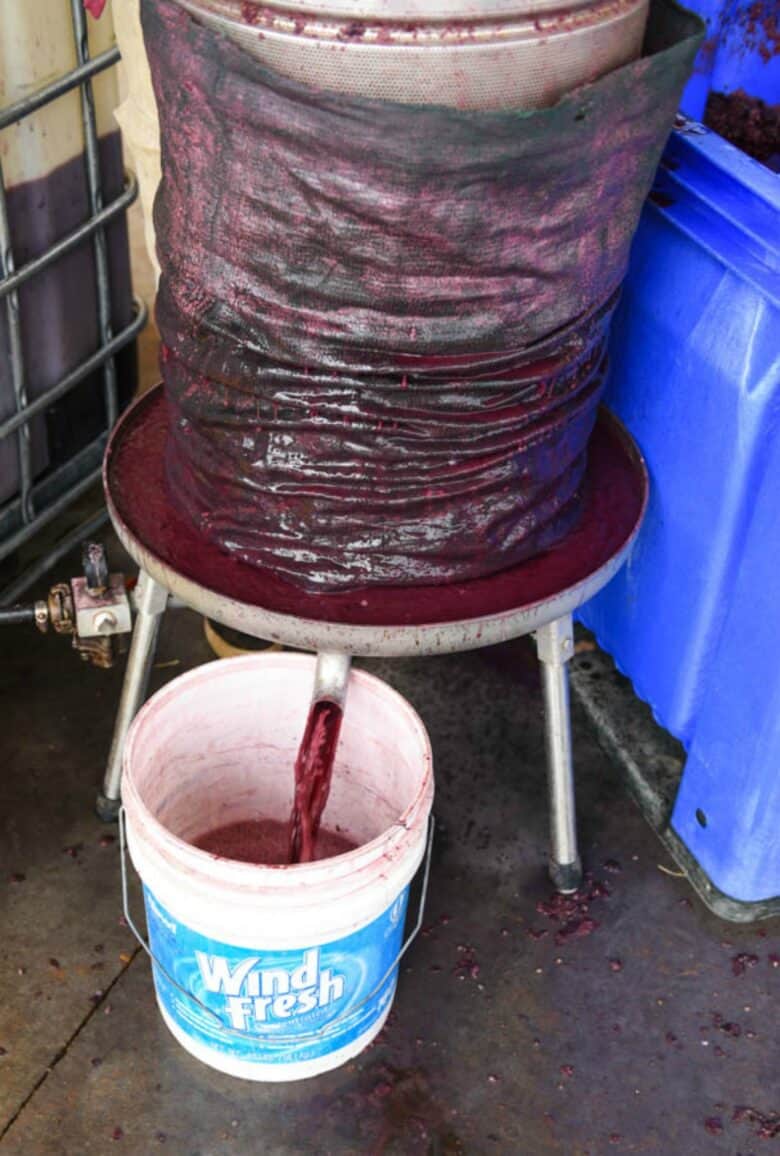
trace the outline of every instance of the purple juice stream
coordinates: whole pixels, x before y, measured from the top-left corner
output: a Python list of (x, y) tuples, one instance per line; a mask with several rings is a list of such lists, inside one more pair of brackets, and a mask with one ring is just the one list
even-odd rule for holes
[(228, 859), (264, 865), (299, 864), (333, 857), (354, 849), (357, 845), (340, 832), (321, 829), (321, 820), (329, 796), (334, 760), (339, 739), (343, 712), (342, 707), (330, 700), (317, 700), (311, 705), (295, 763), (295, 788), (292, 812), (288, 823), (270, 818), (249, 819), (226, 824), (203, 833), (193, 842), (198, 848)]
[(311, 706), (295, 764), (295, 792), (290, 824), (289, 863), (311, 862), (315, 856), (315, 845), (323, 813), (329, 796), (334, 760), (340, 734), (343, 712), (341, 706), (329, 700), (316, 700)]

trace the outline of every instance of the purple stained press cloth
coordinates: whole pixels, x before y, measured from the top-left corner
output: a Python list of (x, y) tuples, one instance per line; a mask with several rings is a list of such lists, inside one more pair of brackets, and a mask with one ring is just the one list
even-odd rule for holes
[(235, 44), (205, 29), (170, 0), (142, 0), (144, 30), (161, 119), (163, 178), (154, 211), (162, 276), (156, 312), (164, 344), (161, 368), (174, 421), (166, 454), (171, 498), (208, 538), (247, 561), (314, 590), (468, 580), (515, 564), (559, 541), (577, 521), (587, 445), (604, 379), (606, 334), (638, 218), (700, 39), (701, 22), (668, 0), (654, 0), (644, 58), (576, 91), (553, 108), (532, 112), (479, 112), (396, 104), (321, 92), (268, 71)]

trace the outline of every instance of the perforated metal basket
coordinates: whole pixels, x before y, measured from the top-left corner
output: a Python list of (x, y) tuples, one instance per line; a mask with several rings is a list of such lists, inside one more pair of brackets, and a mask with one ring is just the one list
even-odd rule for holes
[(648, 0), (572, 0), (562, 7), (559, 0), (290, 0), (285, 4), (239, 0), (178, 0), (193, 16), (233, 39), (275, 71), (327, 90), (416, 104), (436, 104), (468, 109), (537, 108), (552, 105), (567, 92), (638, 57), (647, 17)]

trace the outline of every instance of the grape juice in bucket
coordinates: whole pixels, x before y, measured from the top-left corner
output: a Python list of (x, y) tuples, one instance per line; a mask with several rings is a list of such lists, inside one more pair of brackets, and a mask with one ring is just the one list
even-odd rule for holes
[(252, 1079), (282, 1081), (314, 1075), (337, 1066), (360, 1052), (382, 1028), (394, 998), (410, 883), (425, 855), (433, 793), (431, 750), (426, 730), (413, 708), (386, 684), (365, 672), (353, 670), (324, 825), (355, 845), (355, 850), (305, 864), (268, 866), (221, 857), (193, 845), (206, 832), (257, 819), (288, 821), (293, 797), (293, 768), (309, 705), (315, 665), (313, 657), (282, 652), (207, 664), (173, 681), (149, 700), (136, 719), (126, 740), (123, 797), (129, 853), (143, 883), (156, 993), (161, 1015), (176, 1039), (198, 1059), (227, 1073)]

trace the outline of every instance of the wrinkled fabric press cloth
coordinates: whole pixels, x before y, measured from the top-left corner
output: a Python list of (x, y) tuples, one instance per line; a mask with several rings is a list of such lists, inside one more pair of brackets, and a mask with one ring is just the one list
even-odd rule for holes
[(667, 0), (652, 5), (644, 57), (576, 91), (552, 108), (531, 112), (474, 112), (436, 106), (411, 106), (322, 92), (267, 71), (237, 45), (206, 30), (171, 0), (142, 0), (143, 27), (160, 114), (163, 177), (154, 208), (161, 279), (156, 313), (163, 341), (162, 372), (172, 419), (166, 462), (171, 499), (207, 538), (244, 560), (310, 590), (465, 581), (515, 564), (558, 543), (578, 518), (587, 446), (604, 380), (608, 328), (639, 215), (701, 37), (702, 22)]

